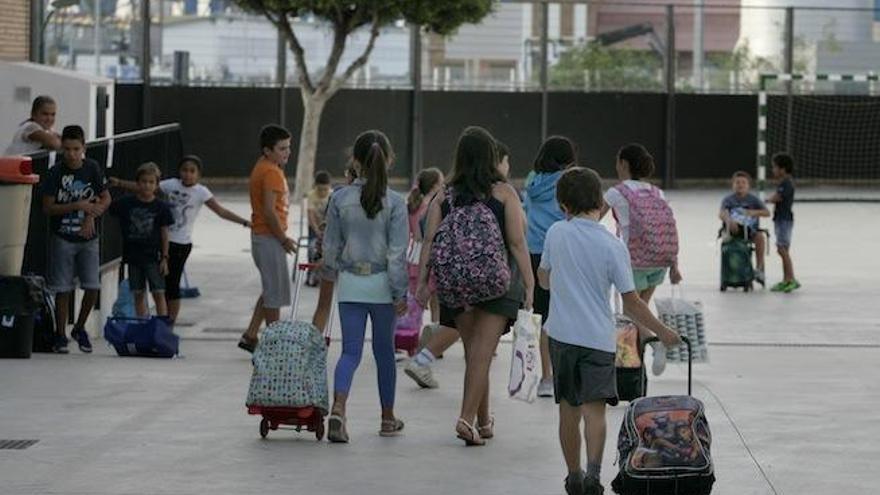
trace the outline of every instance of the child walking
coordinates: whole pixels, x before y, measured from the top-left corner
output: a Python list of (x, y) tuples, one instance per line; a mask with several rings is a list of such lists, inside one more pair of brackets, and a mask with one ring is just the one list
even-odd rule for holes
[[(559, 405), (559, 438), (568, 473), (564, 483), (568, 495), (599, 495), (603, 493), (600, 476), (606, 434), (605, 405), (607, 400), (616, 398), (615, 352), (616, 348), (614, 319), (609, 302), (612, 284), (622, 295), (624, 313), (655, 334), (668, 346), (680, 342), (677, 333), (664, 325), (654, 316), (636, 291), (627, 248), (599, 223), (603, 202), (600, 177), (592, 170), (575, 166), (563, 173), (557, 184), (557, 197), (567, 220), (554, 223), (547, 233), (538, 274), (540, 284), (550, 292), (550, 312), (546, 327), (549, 335), (550, 353), (553, 370), (555, 400)], [(581, 422), (585, 422), (587, 468), (585, 473), (581, 463)]]
[(335, 443), (347, 443), (349, 439), (346, 407), (353, 379), (363, 353), (367, 317), (371, 320), (373, 356), (376, 362), (381, 410), (379, 436), (395, 436), (402, 433), (405, 424), (394, 414), (396, 375), (394, 348), (395, 318), (406, 311), (407, 276), (406, 255), (408, 236), (405, 200), (388, 187), (387, 169), (393, 161), (393, 151), (387, 137), (379, 131), (371, 130), (359, 135), (353, 147), (352, 158), (358, 169), (358, 178), (352, 184), (337, 191), (331, 196), (327, 211), (327, 223), (324, 240), (324, 272), (337, 275), (339, 310), (343, 338), (342, 351), (334, 373), (334, 401), (328, 423), (328, 439)]
[[(576, 164), (577, 158), (575, 147), (571, 140), (562, 136), (552, 136), (545, 141), (540, 148), (534, 162), (533, 173), (526, 186), (524, 207), (527, 215), (527, 240), (533, 270), (537, 270), (543, 250), (547, 230), (556, 222), (564, 218), (556, 198), (556, 185), (564, 170)], [(537, 392), (537, 396), (548, 398), (553, 396), (553, 385), (549, 351), (549, 343), (546, 330), (542, 329), (540, 344), (542, 375)], [(534, 312), (542, 316), (542, 323), (546, 323), (549, 310), (550, 293), (536, 284), (534, 288)]]
[(110, 213), (118, 218), (123, 239), (123, 262), (127, 265), (129, 282), (134, 296), (136, 313), (141, 318), (149, 315), (145, 292), (148, 286), (156, 306), (157, 316), (168, 316), (165, 294), (166, 285), (164, 277), (168, 274), (169, 248), (169, 228), (174, 222), (170, 207), (155, 196), (161, 176), (160, 168), (154, 162), (143, 163), (137, 170), (136, 177), (138, 189), (136, 194), (123, 197), (110, 205)]
[[(199, 183), (202, 175), (203, 163), (199, 156), (189, 155), (183, 157), (178, 164), (178, 176), (160, 181), (159, 188), (166, 197), (175, 221), (169, 228), (168, 273), (165, 277), (165, 293), (168, 309), (168, 316), (172, 322), (177, 320), (180, 309), (180, 284), (184, 269), (193, 247), (192, 239), (196, 218), (204, 204), (221, 218), (250, 228), (250, 221), (223, 207), (207, 187)], [(138, 190), (138, 182), (122, 180), (114, 177), (110, 179), (111, 185), (134, 192)]]
[[(656, 228), (663, 225), (674, 225), (674, 218), (662, 191), (647, 180), (655, 171), (654, 159), (644, 146), (633, 142), (621, 148), (618, 153), (616, 165), (617, 173), (621, 183), (607, 190), (604, 196), (605, 205), (602, 210), (602, 218), (611, 209), (618, 228), (618, 236), (629, 249), (633, 271), (635, 288), (642, 300), (648, 305), (658, 285), (662, 285), (668, 269), (671, 284), (679, 284), (682, 279), (676, 255), (667, 264), (645, 263), (638, 249), (645, 244), (641, 239), (633, 239), (637, 235), (650, 236), (661, 236), (664, 232), (646, 231), (647, 226)], [(666, 351), (661, 342), (652, 342), (654, 359), (651, 372), (659, 376), (664, 371), (666, 362)], [(639, 199), (639, 195), (650, 198), (647, 204)], [(675, 241), (677, 244), (677, 232), (675, 232)]]
[(772, 173), (779, 181), (776, 191), (767, 201), (775, 204), (773, 218), (777, 250), (782, 260), (784, 277), (782, 281), (771, 288), (771, 291), (789, 293), (800, 288), (801, 284), (795, 279), (790, 250), (794, 220), (792, 208), (795, 194), (795, 187), (792, 179), (794, 171), (794, 160), (788, 153), (778, 153), (772, 157)]

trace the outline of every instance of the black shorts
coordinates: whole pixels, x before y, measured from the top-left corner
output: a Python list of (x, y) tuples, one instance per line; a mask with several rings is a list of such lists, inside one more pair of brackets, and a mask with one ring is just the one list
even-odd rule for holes
[(533, 312), (542, 316), (542, 323), (546, 323), (549, 314), (550, 296), (549, 291), (542, 288), (538, 282), (538, 277), (537, 273), (541, 260), (542, 255), (531, 253), (530, 255), (533, 274), (535, 282), (533, 294)]
[(572, 406), (578, 406), (592, 402), (616, 401), (617, 397), (615, 358), (615, 353), (563, 343), (550, 338), (549, 350), (553, 371), (555, 398), (556, 403), (563, 401)]
[[(508, 322), (502, 334), (507, 334), (516, 320), (519, 310), (522, 306), (522, 302), (505, 297), (496, 299), (476, 304), (473, 306), (489, 313), (500, 315), (508, 318)], [(440, 305), (440, 325), (448, 328), (457, 329), (456, 318), (464, 312), (464, 308), (452, 308)]]
[(166, 300), (177, 300), (181, 299), (180, 292), (180, 284), (185, 264), (192, 250), (192, 244), (180, 244), (169, 242), (168, 274), (165, 279)]

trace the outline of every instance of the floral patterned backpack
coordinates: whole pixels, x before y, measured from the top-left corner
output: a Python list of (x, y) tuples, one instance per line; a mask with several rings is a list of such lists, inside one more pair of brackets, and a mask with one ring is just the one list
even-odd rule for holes
[(450, 210), (438, 228), (433, 241), (429, 262), (435, 278), (438, 298), (442, 305), (452, 308), (460, 308), (501, 297), (509, 290), (512, 276), (508, 261), (508, 255), (500, 225), (491, 209), (482, 201), (476, 201), (470, 204), (455, 206), (450, 187), (446, 192)]

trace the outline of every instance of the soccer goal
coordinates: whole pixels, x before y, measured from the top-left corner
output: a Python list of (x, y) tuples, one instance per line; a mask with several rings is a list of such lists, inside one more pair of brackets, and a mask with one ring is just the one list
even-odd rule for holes
[(787, 151), (794, 157), (796, 165), (797, 201), (861, 201), (880, 202), (880, 74), (764, 74), (760, 79), (758, 118), (758, 147), (757, 174), (760, 190), (764, 192), (771, 167), (771, 158), (775, 152)]

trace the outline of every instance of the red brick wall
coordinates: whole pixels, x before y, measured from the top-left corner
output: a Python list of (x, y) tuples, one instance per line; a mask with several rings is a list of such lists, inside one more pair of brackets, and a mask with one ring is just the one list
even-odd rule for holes
[(29, 0), (0, 0), (0, 60), (27, 60), (29, 55)]

